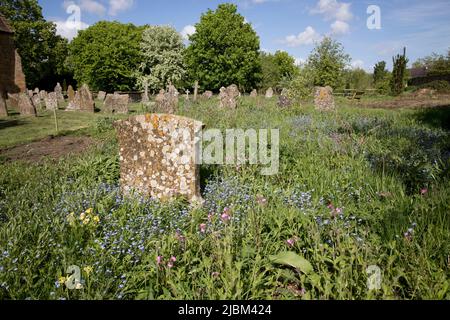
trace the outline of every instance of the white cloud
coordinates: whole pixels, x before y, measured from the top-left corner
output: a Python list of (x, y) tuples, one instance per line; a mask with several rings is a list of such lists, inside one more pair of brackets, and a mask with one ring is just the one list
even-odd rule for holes
[(341, 3), (336, 0), (319, 0), (319, 1), (315, 8), (311, 10), (311, 14), (322, 14), (326, 20), (331, 20), (348, 21), (352, 19), (353, 15), (351, 11), (351, 3)]
[(337, 20), (331, 26), (331, 33), (334, 35), (341, 35), (346, 34), (348, 33), (350, 28), (349, 24), (343, 21)]
[(109, 6), (110, 4), (109, 11), (109, 15), (113, 16), (117, 15), (120, 11), (124, 11), (132, 7), (134, 3), (134, 0), (109, 0)]
[(54, 22), (56, 26), (56, 33), (61, 36), (70, 40), (77, 36), (78, 32), (78, 31), (86, 29), (90, 26), (89, 25), (83, 22), (64, 21), (60, 20), (58, 21), (54, 21)]
[(186, 25), (180, 33), (183, 39), (185, 40), (189, 40), (189, 36), (195, 33), (196, 31), (196, 30), (195, 26), (190, 25)]
[(287, 36), (283, 42), (284, 43), (291, 47), (295, 47), (303, 45), (308, 45), (312, 44), (317, 41), (321, 38), (320, 34), (314, 30), (315, 29), (310, 26), (308, 26), (305, 30), (297, 35), (291, 35)]
[(352, 68), (355, 69), (363, 69), (364, 65), (364, 62), (363, 61), (358, 59), (358, 60), (353, 61), (351, 64)]
[(106, 13), (106, 9), (104, 5), (97, 1), (91, 0), (81, 0), (80, 3), (80, 7), (82, 11), (84, 10), (90, 13), (96, 14), (99, 15), (103, 15)]

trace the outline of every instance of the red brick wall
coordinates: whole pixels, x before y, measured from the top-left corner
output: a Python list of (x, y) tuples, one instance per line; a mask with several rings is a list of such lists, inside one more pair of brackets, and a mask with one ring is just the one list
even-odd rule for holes
[(25, 77), (23, 73), (22, 68), (20, 56), (16, 52), (14, 44), (13, 34), (0, 32), (0, 92), (5, 92), (16, 93), (20, 91), (25, 91), (26, 89)]

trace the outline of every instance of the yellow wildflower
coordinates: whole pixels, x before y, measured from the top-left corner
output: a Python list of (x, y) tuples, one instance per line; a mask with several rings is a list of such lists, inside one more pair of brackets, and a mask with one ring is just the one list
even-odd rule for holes
[(93, 209), (92, 208), (88, 208), (90, 209), (87, 209), (85, 213), (89, 215), (93, 213)]
[(83, 224), (85, 225), (89, 224), (90, 220), (90, 218), (86, 218), (83, 220)]
[(82, 221), (86, 218), (86, 214), (85, 213), (81, 213), (80, 216), (80, 220), (82, 220)]
[(99, 216), (94, 216), (93, 219), (94, 223), (98, 224), (100, 221), (100, 220)]
[(83, 268), (84, 272), (89, 276), (89, 274), (93, 272), (93, 268), (91, 266), (87, 266)]
[(64, 276), (60, 277), (58, 281), (60, 285), (61, 283), (61, 285), (64, 284), (66, 281), (66, 277), (62, 277)]

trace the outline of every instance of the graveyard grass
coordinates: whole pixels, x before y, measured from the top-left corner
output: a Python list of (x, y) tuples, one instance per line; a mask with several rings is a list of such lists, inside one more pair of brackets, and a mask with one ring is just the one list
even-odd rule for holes
[[(160, 203), (143, 199), (124, 199), (118, 191), (119, 169), (117, 144), (111, 116), (59, 112), (63, 134), (89, 135), (98, 141), (89, 151), (59, 160), (33, 164), (0, 160), (0, 299), (450, 299), (450, 194), (448, 109), (410, 110), (360, 109), (339, 100), (337, 113), (319, 113), (308, 103), (283, 110), (276, 108), (276, 98), (269, 100), (259, 97), (256, 101), (246, 97), (237, 110), (219, 110), (217, 99), (196, 103), (182, 104), (178, 113), (202, 121), (210, 128), (280, 128), (280, 174), (268, 177), (260, 176), (260, 167), (247, 165), (239, 167), (202, 166), (202, 193), (206, 203), (200, 208), (191, 207), (182, 199), (169, 203)], [(52, 134), (52, 114), (42, 116), (17, 126), (0, 126), (0, 146), (10, 146)], [(80, 266), (83, 290), (70, 290), (64, 285), (67, 268), (73, 265)], [(373, 264), (381, 269), (382, 280), (380, 290), (369, 290), (367, 268)], [(142, 111), (140, 105), (133, 105), (134, 114)]]

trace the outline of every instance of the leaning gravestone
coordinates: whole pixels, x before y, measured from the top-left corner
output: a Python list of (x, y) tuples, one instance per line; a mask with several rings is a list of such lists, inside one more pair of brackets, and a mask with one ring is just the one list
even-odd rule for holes
[(250, 97), (255, 98), (258, 96), (257, 90), (255, 89), (251, 91), (253, 92), (250, 93)]
[(39, 94), (34, 94), (32, 98), (32, 101), (34, 105), (37, 109), (41, 109), (42, 107), (41, 98), (40, 100)]
[(127, 114), (128, 112), (129, 95), (121, 95), (116, 93), (114, 94), (107, 94), (107, 95), (104, 102), (103, 111), (109, 113), (116, 113)]
[(124, 194), (129, 195), (134, 191), (144, 196), (166, 200), (182, 195), (191, 201), (201, 201), (199, 173), (197, 162), (199, 151), (196, 138), (202, 129), (202, 123), (192, 119), (168, 114), (146, 114), (115, 122), (114, 126), (118, 133), (120, 156), (121, 189)]
[(47, 111), (48, 110), (56, 110), (58, 109), (58, 105), (57, 94), (54, 92), (50, 92), (52, 93), (49, 93), (45, 99), (44, 99)]
[(240, 95), (240, 93), (236, 85), (233, 84), (226, 88), (222, 87), (220, 90), (220, 95), (219, 93), (220, 101), (220, 107), (223, 108), (236, 109), (237, 105), (237, 100), (236, 100)]
[(317, 110), (326, 111), (331, 111), (335, 109), (335, 103), (333, 94), (333, 90), (331, 87), (327, 86), (327, 87), (315, 87), (314, 103)]
[(59, 103), (63, 103), (65, 102), (64, 95), (62, 93), (62, 88), (60, 84), (61, 83), (57, 83), (56, 88), (55, 86), (54, 92), (56, 93), (57, 99)]
[(0, 92), (0, 117), (4, 117), (8, 116), (7, 108), (6, 106), (6, 102), (3, 96), (3, 94), (4, 93)]
[(266, 92), (265, 97), (269, 99), (273, 97), (274, 93), (273, 89), (272, 88), (268, 88)]
[(18, 109), (19, 105), (19, 94), (13, 94), (7, 93), (8, 98), (6, 102), (9, 107), (9, 108)]
[(75, 92), (72, 86), (70, 85), (69, 84), (67, 91), (68, 99), (69, 103), (74, 100), (75, 94)]
[(105, 102), (104, 101), (106, 97), (106, 92), (102, 91), (99, 91), (97, 96), (97, 100), (100, 100), (101, 102)]
[(28, 94), (30, 98), (32, 98), (34, 93), (32, 90), (28, 90)]
[(203, 98), (208, 100), (212, 98), (213, 94), (213, 92), (211, 91), (205, 91), (202, 95)]
[(20, 93), (18, 97), (18, 107), (21, 115), (28, 115), (37, 116), (36, 109), (27, 93)]
[(277, 106), (281, 108), (286, 108), (291, 106), (292, 104), (292, 102), (290, 98), (289, 99), (288, 91), (287, 89), (283, 89), (279, 97)]
[(88, 86), (85, 83), (76, 93), (73, 101), (69, 103), (68, 107), (65, 109), (68, 111), (81, 111), (92, 112), (92, 114), (95, 110), (94, 108), (95, 104)]

